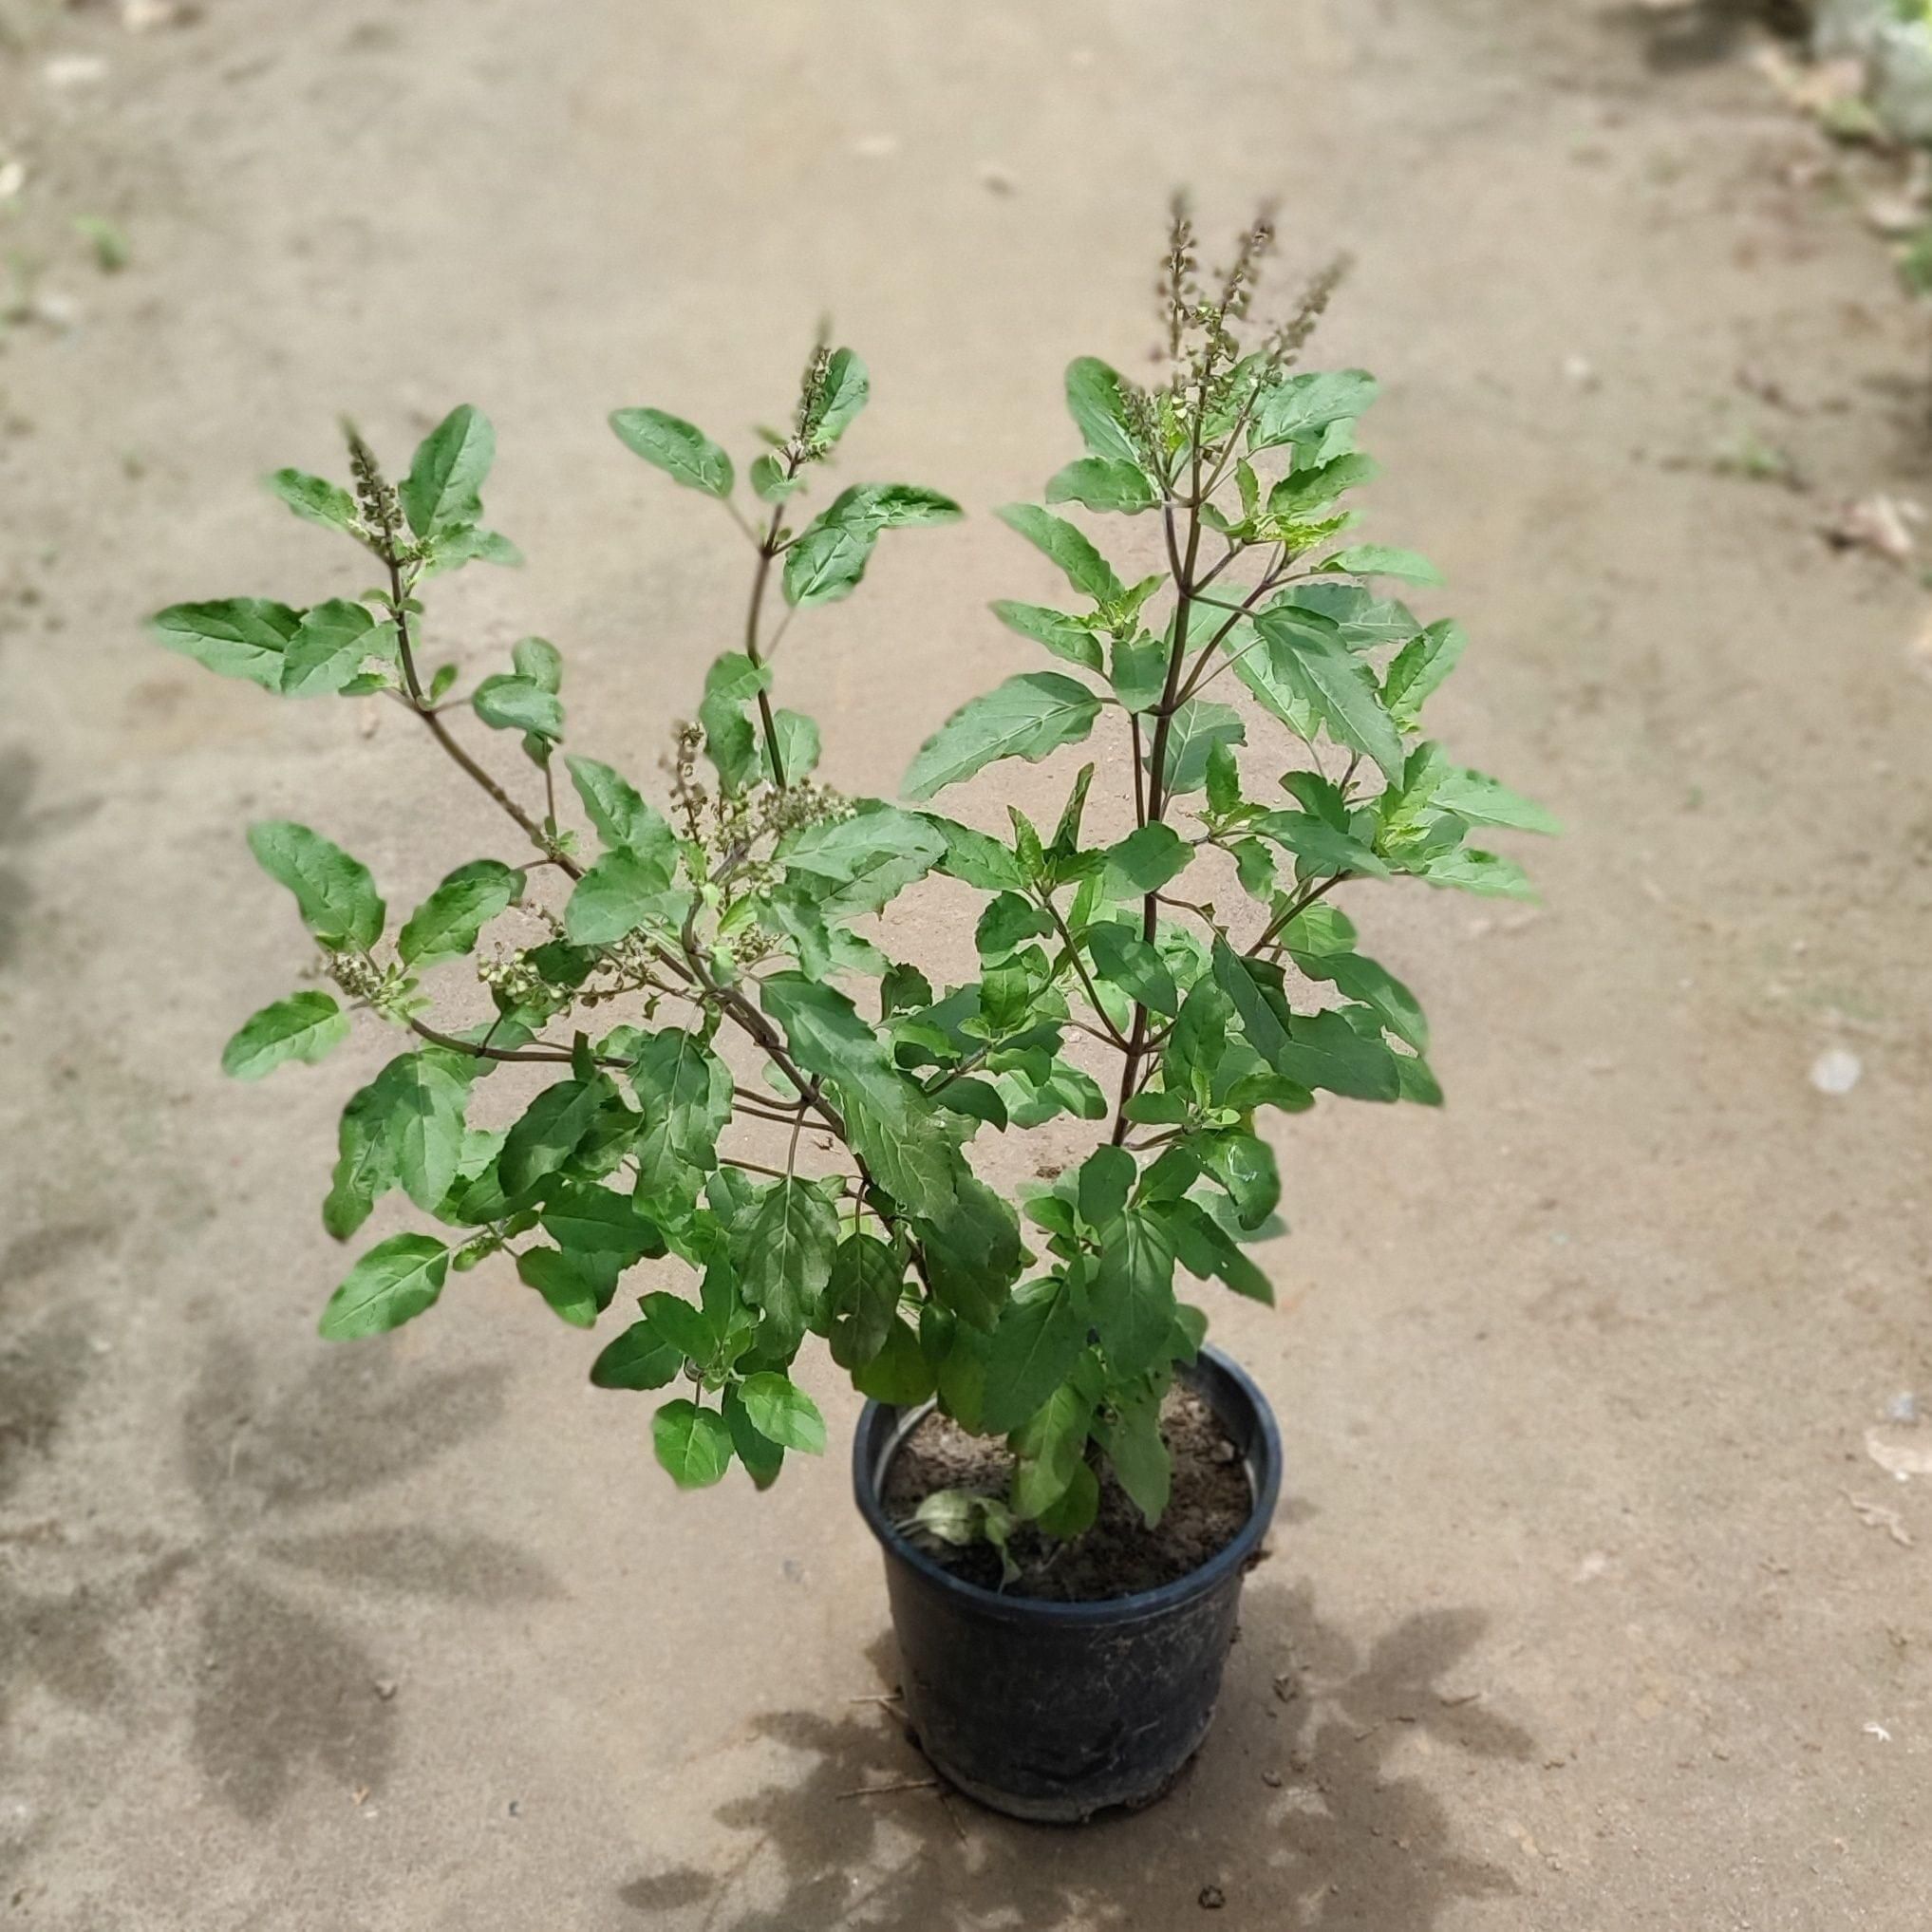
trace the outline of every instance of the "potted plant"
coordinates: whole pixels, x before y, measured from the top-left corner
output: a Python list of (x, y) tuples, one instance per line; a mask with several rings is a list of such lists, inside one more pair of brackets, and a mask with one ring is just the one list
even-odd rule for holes
[[(818, 729), (775, 700), (773, 652), (795, 622), (853, 591), (881, 535), (961, 514), (932, 489), (862, 482), (802, 509), (869, 396), (859, 358), (821, 344), (807, 364), (789, 430), (767, 433), (741, 488), (731, 457), (694, 425), (653, 408), (620, 408), (610, 424), (629, 451), (721, 504), (751, 546), (743, 638), (711, 665), (694, 723), (679, 727), (659, 804), (610, 762), (567, 751), (561, 655), (534, 636), (466, 693), (433, 646), (425, 595), (443, 572), (517, 555), (482, 519), (491, 425), (459, 407), (422, 444), (399, 485), (350, 429), (350, 488), (285, 469), (273, 493), (375, 560), (376, 586), (301, 608), (249, 597), (172, 607), (154, 621), (168, 647), (288, 697), (339, 694), (394, 704), (500, 810), (503, 843), (463, 860), (399, 924), (364, 864), (300, 823), (257, 823), (248, 839), (319, 946), (318, 981), (254, 1014), (227, 1044), (224, 1066), (242, 1079), (328, 1054), (361, 1008), (403, 1034), (402, 1049), (345, 1109), (324, 1225), (347, 1241), (393, 1190), (441, 1226), (376, 1241), (328, 1301), (323, 1335), (365, 1338), (411, 1321), (479, 1263), (517, 1279), (574, 1328), (628, 1305), (590, 1374), (604, 1388), (666, 1392), (649, 1421), (656, 1457), (680, 1487), (709, 1486), (738, 1463), (761, 1489), (826, 1431), (794, 1367), (810, 1338), (868, 1398), (853, 1459), (859, 1506), (885, 1548), (910, 1716), (940, 1771), (986, 1802), (1029, 1817), (1072, 1818), (1157, 1794), (1206, 1734), (1241, 1584), (1273, 1510), (1281, 1452), (1266, 1404), (1174, 1290), (1180, 1275), (1271, 1299), (1247, 1245), (1274, 1232), (1279, 1178), (1260, 1116), (1309, 1109), (1317, 1094), (1435, 1103), (1423, 1013), (1333, 902), (1343, 885), (1401, 878), (1491, 894), (1526, 891), (1516, 865), (1468, 842), (1474, 827), (1551, 828), (1542, 812), (1421, 736), (1421, 710), (1464, 647), (1454, 623), (1422, 624), (1376, 583), (1436, 578), (1412, 553), (1351, 540), (1348, 495), (1374, 473), (1355, 436), (1373, 379), (1295, 366), (1335, 282), (1327, 273), (1258, 342), (1240, 341), (1271, 230), (1257, 222), (1223, 275), (1202, 279), (1190, 217), (1175, 208), (1162, 279), (1163, 375), (1144, 387), (1088, 357), (1069, 367), (1066, 399), (1086, 450), (1048, 483), (1046, 502), (1138, 521), (1154, 569), (1123, 574), (1072, 519), (1031, 504), (998, 513), (1066, 577), (1070, 609), (1002, 601), (995, 613), (1056, 660), (965, 704), (921, 746), (898, 803), (847, 797), (817, 779)], [(928, 803), (1000, 760), (1037, 760), (1093, 739), (1050, 828), (1009, 806), (998, 834)], [(920, 880), (973, 910), (977, 976), (936, 986), (874, 918)], [(1009, 1194), (977, 1172), (979, 1151), (1067, 1115), (1093, 1124), (1079, 1163)], [(531, 768), (518, 783), (474, 732), (502, 732)]]

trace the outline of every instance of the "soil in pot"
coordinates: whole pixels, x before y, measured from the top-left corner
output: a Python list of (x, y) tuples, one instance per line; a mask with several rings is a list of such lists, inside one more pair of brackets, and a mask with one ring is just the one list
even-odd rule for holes
[[(1060, 1545), (1024, 1524), (1016, 1528), (1008, 1548), (1022, 1574), (1004, 1587), (1004, 1595), (1060, 1602), (1096, 1602), (1136, 1593), (1175, 1582), (1207, 1563), (1240, 1532), (1254, 1506), (1241, 1460), (1210, 1408), (1197, 1396), (1179, 1387), (1169, 1394), (1160, 1424), (1174, 1462), (1170, 1505), (1157, 1527), (1151, 1529), (1110, 1472), (1103, 1475), (1097, 1522), (1082, 1536)], [(1014, 1460), (1002, 1440), (971, 1435), (935, 1411), (917, 1424), (892, 1458), (883, 1491), (884, 1509), (895, 1523), (905, 1523), (929, 1494), (960, 1489), (1004, 1499), (1009, 1489)], [(984, 1543), (952, 1547), (920, 1538), (921, 1547), (952, 1574), (992, 1590), (1003, 1588), (999, 1553)]]

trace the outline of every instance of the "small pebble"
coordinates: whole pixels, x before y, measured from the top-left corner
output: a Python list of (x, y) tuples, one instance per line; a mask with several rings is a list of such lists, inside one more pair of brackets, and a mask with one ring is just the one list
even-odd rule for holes
[(1202, 1908), (1213, 1910), (1222, 1908), (1226, 1903), (1225, 1893), (1219, 1885), (1210, 1885), (1202, 1887), (1198, 1895), (1197, 1902)]
[(379, 1699), (387, 1702), (395, 1698), (399, 1686), (394, 1679), (381, 1679), (374, 1681), (373, 1689)]
[(1862, 1063), (1858, 1056), (1844, 1048), (1832, 1048), (1820, 1055), (1813, 1062), (1810, 1075), (1810, 1082), (1819, 1093), (1836, 1097), (1848, 1094), (1857, 1085), (1862, 1074)]
[(1908, 1425), (1917, 1423), (1920, 1418), (1919, 1405), (1915, 1393), (1905, 1392), (1893, 1397), (1887, 1405), (1886, 1419), (1890, 1422)]
[(1283, 1774), (1278, 1771), (1270, 1769), (1262, 1772), (1262, 1782), (1271, 1789), (1281, 1789), (1284, 1783)]

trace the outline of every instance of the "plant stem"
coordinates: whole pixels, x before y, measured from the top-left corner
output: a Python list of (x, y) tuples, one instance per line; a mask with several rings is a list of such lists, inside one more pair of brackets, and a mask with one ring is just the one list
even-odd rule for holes
[[(759, 636), (762, 608), (772, 564), (778, 553), (783, 508), (782, 500), (774, 506), (769, 525), (758, 546), (758, 561), (754, 573), (746, 617), (744, 638), (745, 654), (755, 667), (762, 667), (766, 661), (760, 650)], [(782, 792), (788, 787), (767, 688), (761, 686), (756, 694), (761, 731), (775, 784)], [(796, 452), (787, 457), (787, 480), (796, 477), (801, 460)]]

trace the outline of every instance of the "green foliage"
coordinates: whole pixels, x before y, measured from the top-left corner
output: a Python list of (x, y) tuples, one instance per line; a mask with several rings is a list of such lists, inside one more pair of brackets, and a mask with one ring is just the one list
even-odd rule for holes
[[(447, 1234), (395, 1233), (356, 1261), (322, 1317), (327, 1336), (373, 1336), (425, 1312), (456, 1275), (488, 1264), (571, 1328), (593, 1329), (628, 1292), (589, 1371), (600, 1388), (679, 1391), (652, 1417), (654, 1454), (681, 1487), (715, 1484), (736, 1461), (760, 1488), (826, 1443), (807, 1341), (874, 1400), (939, 1405), (1013, 1450), (1010, 1497), (932, 1496), (912, 1527), (936, 1541), (1076, 1535), (1093, 1519), (1107, 1471), (1153, 1523), (1172, 1487), (1160, 1406), (1206, 1329), (1184, 1280), (1273, 1299), (1249, 1247), (1275, 1236), (1282, 1186), (1266, 1115), (1304, 1113), (1321, 1096), (1437, 1103), (1416, 995), (1360, 947), (1333, 896), (1372, 880), (1520, 895), (1523, 872), (1471, 835), (1555, 831), (1548, 814), (1423, 736), (1423, 710), (1465, 649), (1458, 626), (1420, 620), (1371, 580), (1437, 581), (1413, 553), (1356, 538), (1354, 498), (1376, 473), (1355, 440), (1374, 379), (1294, 366), (1330, 283), (1252, 346), (1238, 339), (1266, 237), (1250, 234), (1227, 282), (1204, 289), (1179, 216), (1168, 259), (1170, 368), (1148, 387), (1088, 357), (1068, 367), (1065, 394), (1079, 443), (1045, 488), (1047, 503), (1148, 519), (1166, 567), (1130, 584), (1077, 521), (1031, 504), (998, 513), (1064, 578), (1072, 609), (1003, 599), (994, 614), (1051, 659), (960, 706), (919, 749), (903, 789), (924, 801), (1007, 759), (1037, 762), (1100, 733), (1049, 828), (1008, 805), (1000, 833), (823, 785), (816, 723), (774, 703), (773, 628), (853, 594), (884, 532), (949, 523), (958, 504), (910, 483), (821, 485), (871, 394), (853, 352), (821, 344), (807, 363), (790, 422), (742, 465), (691, 422), (651, 407), (610, 419), (626, 448), (725, 510), (753, 553), (745, 632), (713, 662), (656, 801), (614, 766), (567, 747), (563, 653), (529, 636), (456, 696), (454, 665), (425, 675), (426, 584), (466, 561), (516, 559), (481, 518), (495, 434), (464, 404), (423, 440), (397, 488), (351, 430), (347, 484), (283, 469), (268, 487), (297, 516), (375, 559), (378, 586), (296, 607), (251, 597), (173, 605), (153, 621), (163, 646), (283, 697), (386, 695), (484, 791), (525, 862), (475, 857), (448, 872), (394, 932), (368, 868), (305, 825), (272, 820), (248, 833), (257, 861), (291, 893), (329, 985), (278, 999), (242, 1024), (221, 1058), (238, 1079), (325, 1057), (362, 1012), (409, 1037), (344, 1109), (323, 1224), (347, 1241), (397, 1191)], [(976, 1140), (1069, 1119), (1097, 1123), (1088, 1156), (1010, 1201), (977, 1172)], [(963, 984), (939, 985), (888, 950), (905, 893), (926, 894), (979, 961)], [(516, 1061), (516, 1100), (470, 1124), (476, 1086)], [(433, 1021), (449, 966), (476, 982), (466, 1019)]]

